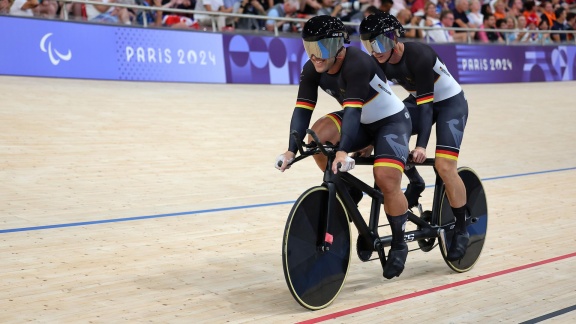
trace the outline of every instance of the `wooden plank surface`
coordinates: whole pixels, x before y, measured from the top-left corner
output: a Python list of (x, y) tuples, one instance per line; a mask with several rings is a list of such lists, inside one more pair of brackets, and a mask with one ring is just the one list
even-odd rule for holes
[[(576, 305), (576, 241), (574, 237), (576, 197), (576, 176), (574, 82), (479, 85), (464, 85), (471, 109), (459, 164), (473, 167), (484, 180), (490, 212), (488, 237), (480, 260), (471, 271), (457, 275), (446, 266), (437, 248), (428, 253), (410, 252), (405, 273), (393, 280), (385, 280), (378, 262), (361, 263), (354, 254), (344, 289), (330, 308), (314, 312), (303, 309), (292, 299), (283, 277), (281, 259), (282, 231), (292, 203), (304, 189), (322, 182), (313, 161), (304, 161), (282, 174), (272, 167), (275, 157), (286, 149), (290, 116), (296, 96), (297, 86), (272, 86), (118, 82), (1, 76), (0, 135), (0, 244), (0, 323), (18, 323), (28, 321), (54, 323), (91, 322), (221, 323), (318, 321), (331, 316), (333, 322), (395, 321), (451, 323), (522, 322)], [(338, 108), (335, 101), (323, 93), (313, 119)], [(576, 311), (567, 311), (548, 322), (567, 323), (576, 321)], [(369, 182), (372, 168), (360, 165), (352, 172)], [(421, 201), (429, 209), (433, 190), (427, 189)], [(368, 215), (370, 202), (364, 199), (359, 208)], [(429, 185), (433, 182), (431, 170), (422, 170)], [(407, 94), (400, 87), (392, 87), (402, 99)]]

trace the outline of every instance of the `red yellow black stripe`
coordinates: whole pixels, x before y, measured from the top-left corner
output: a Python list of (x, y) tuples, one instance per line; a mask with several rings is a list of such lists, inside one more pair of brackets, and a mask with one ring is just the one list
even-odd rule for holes
[(435, 95), (431, 94), (416, 99), (417, 105), (419, 105), (430, 102), (433, 102), (434, 98), (434, 96)]
[(358, 100), (353, 101), (347, 100), (349, 101), (344, 101), (342, 105), (343, 108), (363, 108), (361, 107), (365, 104), (361, 101), (356, 101)]
[(298, 108), (302, 108), (310, 110), (314, 110), (316, 104), (304, 101), (297, 101), (295, 106)]
[(452, 151), (443, 149), (437, 149), (435, 153), (436, 158), (444, 158), (454, 160), (458, 160), (459, 152)]
[(403, 172), (405, 166), (403, 162), (394, 159), (384, 158), (377, 158), (374, 163), (374, 167), (391, 167), (397, 169), (401, 172)]

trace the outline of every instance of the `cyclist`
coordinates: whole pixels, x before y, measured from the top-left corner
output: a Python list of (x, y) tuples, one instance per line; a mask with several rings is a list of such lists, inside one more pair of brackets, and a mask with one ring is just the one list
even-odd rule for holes
[[(376, 183), (384, 195), (384, 207), (391, 229), (393, 238), (389, 255), (383, 274), (388, 279), (399, 276), (403, 270), (408, 251), (404, 238), (404, 231), (407, 218), (407, 201), (401, 189), (402, 172), (408, 157), (408, 140), (411, 133), (411, 123), (409, 114), (401, 100), (392, 92), (382, 71), (373, 59), (359, 48), (343, 46), (349, 41), (345, 26), (338, 18), (324, 15), (313, 17), (304, 24), (302, 35), (304, 47), (309, 57), (302, 70), (297, 98), (289, 129), (298, 131), (301, 141), (310, 122), (317, 100), (319, 88), (335, 98), (343, 109), (320, 118), (312, 127), (322, 142), (340, 143), (331, 171), (337, 173), (337, 163), (341, 163), (340, 172), (350, 171), (354, 166), (354, 160), (347, 154), (373, 143), (375, 150), (375, 160), (373, 171)], [(297, 141), (290, 136), (288, 150), (277, 158), (275, 165), (279, 170), (284, 171), (295, 156), (297, 149)], [(326, 157), (316, 159), (322, 170), (326, 164)]]
[[(426, 148), (431, 132), (432, 125), (436, 123), (436, 133), (437, 141), (435, 155), (435, 167), (445, 184), (446, 193), (456, 219), (456, 227), (447, 257), (451, 262), (461, 259), (465, 253), (469, 240), (469, 234), (466, 228), (466, 189), (457, 171), (457, 163), (464, 130), (468, 115), (468, 104), (461, 87), (448, 71), (445, 65), (434, 50), (426, 44), (417, 42), (399, 43), (398, 38), (403, 36), (404, 28), (394, 16), (384, 13), (378, 13), (364, 18), (360, 26), (360, 38), (365, 49), (376, 59), (387, 78), (405, 88), (411, 94), (404, 101), (412, 118), (412, 133), (417, 134), (416, 147), (410, 153), (414, 162), (421, 163), (426, 159)], [(411, 183), (406, 193), (410, 208), (418, 204), (418, 198), (424, 187), (423, 181), (414, 168), (406, 171)]]

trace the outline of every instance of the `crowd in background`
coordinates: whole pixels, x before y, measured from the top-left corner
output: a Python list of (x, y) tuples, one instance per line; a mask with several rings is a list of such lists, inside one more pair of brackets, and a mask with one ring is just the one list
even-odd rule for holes
[[(574, 33), (535, 33), (534, 30), (576, 30), (576, 0), (547, 0), (543, 1), (525, 0), (94, 0), (103, 4), (64, 3), (54, 0), (0, 0), (0, 14), (49, 18), (65, 18), (94, 22), (156, 26), (210, 30), (214, 27), (220, 31), (247, 30), (272, 31), (276, 28), (282, 32), (300, 32), (301, 24), (287, 20), (259, 19), (248, 17), (213, 16), (197, 12), (213, 12), (257, 15), (267, 17), (309, 18), (316, 15), (329, 15), (337, 17), (344, 21), (359, 23), (364, 17), (380, 10), (395, 15), (407, 30), (406, 37), (425, 39), (430, 42), (491, 42), (510, 43), (519, 42), (543, 44), (557, 42), (574, 41)], [(111, 6), (110, 2), (154, 7), (196, 10), (196, 14), (177, 13), (157, 10), (151, 11)], [(443, 27), (476, 28), (480, 31), (448, 30)], [(413, 29), (414, 26), (429, 27), (426, 29)], [(355, 28), (350, 28), (350, 33), (356, 33)]]

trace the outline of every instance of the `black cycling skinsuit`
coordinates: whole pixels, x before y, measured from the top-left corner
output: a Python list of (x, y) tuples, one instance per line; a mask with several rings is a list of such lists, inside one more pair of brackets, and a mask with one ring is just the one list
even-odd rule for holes
[[(301, 73), (299, 89), (297, 99), (291, 122), (290, 129), (298, 131), (301, 140), (303, 139), (317, 101), (319, 88), (335, 98), (344, 110), (326, 116), (334, 121), (340, 132), (341, 138), (339, 145), (339, 150), (350, 152), (363, 148), (370, 144), (374, 144), (376, 158), (374, 166), (392, 167), (403, 171), (409, 153), (408, 142), (411, 131), (411, 124), (410, 117), (403, 102), (393, 93), (387, 82), (383, 72), (369, 55), (355, 47), (347, 47), (346, 54), (341, 69), (335, 74), (317, 73), (311, 60), (305, 64)], [(294, 139), (290, 136), (289, 151), (297, 152), (297, 145)]]
[(412, 119), (412, 134), (418, 134), (416, 146), (426, 148), (430, 137), (432, 125), (436, 122), (437, 145), (435, 155), (442, 158), (457, 160), (468, 115), (468, 105), (461, 87), (449, 72), (445, 65), (431, 47), (425, 44), (414, 42), (406, 42), (401, 60), (397, 64), (385, 63), (380, 65), (388, 79), (400, 85), (410, 92), (410, 96), (404, 100)]

